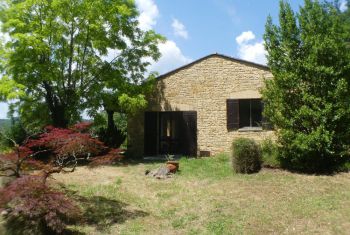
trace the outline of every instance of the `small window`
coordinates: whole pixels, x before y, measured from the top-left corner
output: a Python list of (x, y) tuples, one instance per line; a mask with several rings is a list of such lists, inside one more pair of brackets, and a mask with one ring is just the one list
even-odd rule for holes
[(262, 104), (261, 99), (243, 99), (239, 100), (239, 128), (250, 127), (261, 127), (262, 119)]
[(239, 129), (252, 130), (252, 129), (261, 130), (264, 121), (262, 113), (263, 111), (263, 103), (261, 99), (228, 99), (227, 102), (227, 130), (235, 130)]
[(176, 138), (177, 136), (176, 127), (177, 129), (176, 120), (169, 114), (163, 114), (161, 118), (161, 127), (160, 125), (161, 130), (160, 130), (162, 139), (163, 138)]

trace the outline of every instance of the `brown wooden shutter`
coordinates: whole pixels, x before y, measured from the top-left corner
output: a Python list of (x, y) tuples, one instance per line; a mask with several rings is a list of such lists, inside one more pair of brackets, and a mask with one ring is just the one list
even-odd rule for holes
[(185, 111), (187, 112), (183, 112), (184, 128), (185, 133), (184, 138), (185, 142), (185, 153), (183, 154), (186, 154), (190, 156), (197, 156), (197, 112), (193, 111)]
[(239, 129), (239, 100), (237, 99), (228, 99), (227, 102), (227, 129), (230, 131)]
[(156, 112), (145, 112), (144, 117), (144, 154), (147, 155), (155, 155), (159, 152), (157, 152), (158, 132), (158, 127), (157, 129), (158, 123), (158, 113)]
[(264, 109), (264, 103), (265, 102), (261, 101), (262, 109), (262, 126), (263, 130), (273, 130), (273, 126), (272, 125), (267, 118), (263, 115)]

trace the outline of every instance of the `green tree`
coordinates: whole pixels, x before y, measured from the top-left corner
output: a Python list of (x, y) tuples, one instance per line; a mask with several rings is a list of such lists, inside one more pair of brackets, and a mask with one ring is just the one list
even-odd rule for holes
[[(347, 33), (348, 32), (347, 36), (348, 48), (350, 48), (350, 0), (347, 0), (346, 3), (347, 8), (346, 8), (344, 12), (341, 13), (341, 16), (343, 21), (345, 25), (345, 29)], [(339, 6), (340, 7), (339, 3), (338, 4), (338, 8), (340, 12)]]
[[(127, 108), (133, 104), (119, 96), (137, 99), (136, 106), (143, 103), (143, 90), (139, 88), (145, 79), (143, 75), (149, 63), (149, 58), (156, 60), (160, 56), (157, 46), (162, 37), (153, 31), (143, 31), (139, 29), (137, 19), (138, 13), (133, 0), (117, 0), (113, 1), (99, 0), (23, 0), (19, 1), (7, 0), (0, 3), (0, 19), (3, 33), (10, 35), (10, 40), (1, 46), (0, 60), (3, 76), (0, 81), (0, 97), (4, 100), (16, 99), (19, 114), (24, 117), (21, 121), (39, 119), (43, 118), (44, 123), (48, 118), (54, 126), (64, 127), (80, 119), (82, 111), (101, 108), (102, 93), (110, 94)], [(139, 93), (135, 93), (135, 88)]]
[[(141, 70), (135, 73), (130, 77), (135, 78), (139, 77), (139, 80), (132, 80), (126, 79), (128, 76), (122, 77), (119, 74), (113, 75), (116, 71), (110, 70), (110, 74), (106, 73), (106, 80), (101, 84), (105, 86), (100, 92), (90, 94), (87, 102), (90, 106), (88, 107), (88, 113), (94, 118), (94, 122), (99, 123), (104, 119), (106, 124), (105, 127), (100, 127), (98, 133), (100, 139), (110, 147), (119, 147), (124, 141), (126, 137), (126, 133), (122, 127), (125, 124), (119, 125), (126, 121), (126, 114), (132, 114), (138, 110), (144, 108), (147, 104), (145, 96), (150, 93), (153, 89), (156, 74), (151, 73), (146, 80), (142, 79), (144, 75), (145, 71)], [(102, 107), (106, 115), (101, 115), (100, 111), (100, 107)], [(123, 79), (108, 79), (108, 77), (122, 78)], [(129, 71), (135, 71), (132, 67)], [(139, 63), (137, 63), (140, 68)]]
[(345, 25), (339, 13), (334, 4), (309, 0), (305, 0), (304, 6), (300, 8), (300, 12), (295, 14), (288, 3), (284, 1), (280, 1), (279, 25), (273, 24), (271, 17), (268, 18), (264, 37), (266, 49), (268, 53), (268, 64), (275, 79), (266, 81), (266, 86), (263, 92), (263, 96), (266, 101), (264, 113), (274, 125), (277, 131), (278, 141), (280, 146), (279, 153), (282, 165), (292, 169), (313, 172), (333, 170), (349, 159), (350, 133), (350, 54), (346, 44), (347, 33), (345, 29)]

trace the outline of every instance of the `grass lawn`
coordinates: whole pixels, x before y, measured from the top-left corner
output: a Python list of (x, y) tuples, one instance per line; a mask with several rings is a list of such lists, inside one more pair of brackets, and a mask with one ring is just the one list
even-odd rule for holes
[(223, 154), (212, 158), (194, 159), (181, 159), (180, 164), (181, 172), (172, 178), (162, 180), (146, 177), (144, 173), (146, 169), (156, 168), (160, 164), (139, 164), (124, 166), (110, 166), (91, 169), (82, 166), (73, 173), (56, 175), (55, 180), (62, 183), (69, 189), (75, 191), (76, 196), (80, 197), (86, 220), (85, 225), (71, 228), (87, 234), (267, 234), (350, 234), (350, 173), (344, 173), (333, 176), (320, 176), (296, 174), (279, 170), (263, 169), (259, 174), (245, 175), (232, 174), (229, 158)]
[(259, 174), (245, 175), (232, 174), (229, 159), (225, 154), (211, 158), (195, 159), (181, 159), (180, 164), (181, 172), (172, 178), (161, 180), (145, 177), (144, 173), (146, 169), (155, 169), (160, 164), (137, 164), (125, 166), (111, 166), (92, 169), (85, 167), (80, 167), (73, 173), (55, 175), (55, 182), (63, 183), (80, 202), (84, 212), (84, 225), (72, 227), (75, 235), (79, 231), (85, 234), (350, 234), (350, 173), (344, 173), (333, 176), (320, 176), (296, 174), (279, 170), (263, 169)]

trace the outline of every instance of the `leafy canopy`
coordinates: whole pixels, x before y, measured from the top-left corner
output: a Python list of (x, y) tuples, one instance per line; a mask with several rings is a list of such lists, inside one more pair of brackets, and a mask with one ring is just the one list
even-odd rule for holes
[[(52, 123), (56, 126), (65, 126), (79, 119), (82, 111), (91, 108), (98, 109), (102, 104), (103, 94), (113, 94), (120, 103), (131, 110), (134, 103), (143, 105), (144, 100), (142, 96), (144, 89), (139, 87), (144, 81), (144, 74), (151, 58), (155, 61), (160, 56), (157, 45), (164, 38), (152, 31), (143, 31), (138, 28), (138, 13), (133, 0), (93, 0), (5, 0), (0, 5), (0, 20), (3, 33), (8, 34), (10, 39), (2, 44), (0, 60), (3, 76), (0, 80), (0, 99), (5, 100), (19, 100), (18, 112), (29, 120), (38, 119), (49, 116)], [(28, 107), (31, 114), (37, 114), (34, 118), (26, 113)]]
[(350, 54), (346, 44), (349, 33), (338, 9), (330, 3), (307, 0), (298, 14), (294, 12), (286, 1), (280, 1), (279, 25), (273, 24), (271, 17), (268, 18), (264, 37), (266, 49), (268, 53), (268, 64), (275, 79), (267, 81), (263, 96), (266, 101), (265, 114), (276, 127), (280, 149), (280, 159), (283, 165), (293, 169), (311, 172), (333, 170), (348, 159), (350, 142)]

